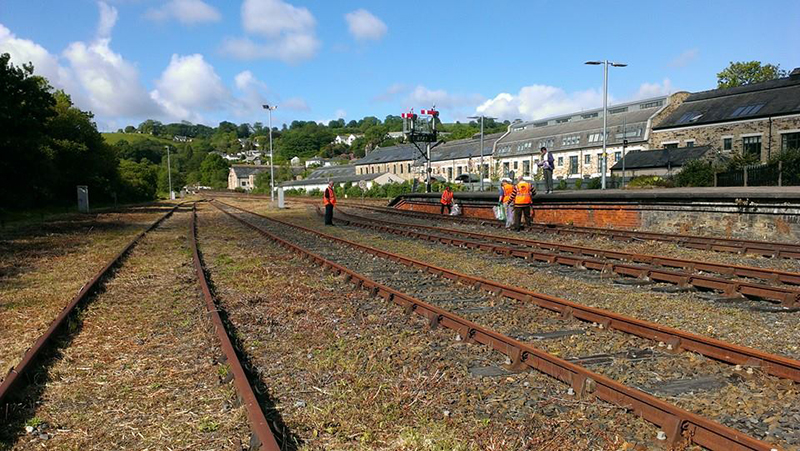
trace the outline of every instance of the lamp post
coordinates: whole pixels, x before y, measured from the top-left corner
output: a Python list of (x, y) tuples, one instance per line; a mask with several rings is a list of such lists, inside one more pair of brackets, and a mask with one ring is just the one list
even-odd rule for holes
[(270, 186), (271, 202), (274, 202), (274, 175), (273, 152), (272, 129), (272, 125), (271, 114), (273, 110), (277, 109), (277, 106), (273, 105), (264, 104), (262, 107), (268, 111), (269, 121), (268, 128), (269, 126), (269, 135), (270, 157)]
[(480, 189), (481, 193), (484, 189), (484, 174), (483, 176), (484, 166), (483, 160), (484, 152), (484, 119), (497, 119), (490, 117), (488, 118), (483, 115), (479, 116), (472, 116), (467, 118), (472, 119), (480, 119), (480, 132), (481, 136), (480, 141), (480, 158), (479, 169)]
[(628, 65), (624, 63), (609, 62), (607, 59), (602, 61), (588, 61), (584, 64), (591, 65), (604, 65), (603, 104), (603, 133), (602, 164), (602, 173), (601, 177), (602, 185), (602, 189), (606, 189), (607, 156), (607, 127), (608, 107), (607, 103), (608, 93), (608, 66), (610, 65), (614, 67), (624, 67)]
[(175, 196), (174, 192), (172, 188), (171, 177), (171, 169), (170, 150), (170, 146), (166, 144), (166, 148), (168, 156), (168, 182), (169, 186), (170, 200), (174, 200)]

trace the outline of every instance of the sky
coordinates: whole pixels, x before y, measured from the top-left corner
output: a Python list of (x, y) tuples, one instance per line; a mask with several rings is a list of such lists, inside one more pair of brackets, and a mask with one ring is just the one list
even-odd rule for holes
[(488, 1), (461, 0), (421, 1), (279, 0), (0, 0), (0, 53), (10, 53), (12, 64), (34, 63), (36, 73), (47, 77), (52, 85), (69, 93), (78, 107), (92, 111), (101, 131), (113, 131), (149, 118), (167, 122), (187, 121), (215, 126), (221, 121), (268, 123), (263, 104), (277, 105), (272, 125), (301, 120), (359, 119), (365, 116), (383, 117), (436, 106), (446, 123), (482, 114), (503, 119), (533, 120), (603, 106), (602, 67), (583, 65), (585, 61), (607, 59), (628, 64), (625, 68), (609, 68), (609, 103), (622, 102), (676, 92), (714, 89), (717, 73), (733, 61), (757, 60), (779, 65), (784, 69), (800, 68), (800, 0), (737, 1), (676, 0), (666, 1)]

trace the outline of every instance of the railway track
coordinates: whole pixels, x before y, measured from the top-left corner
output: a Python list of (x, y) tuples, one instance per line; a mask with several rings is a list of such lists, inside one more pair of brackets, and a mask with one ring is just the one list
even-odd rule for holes
[[(604, 273), (636, 278), (648, 281), (674, 284), (683, 288), (690, 287), (721, 292), (726, 297), (746, 297), (777, 301), (790, 310), (800, 308), (800, 289), (794, 286), (781, 285), (777, 286), (759, 282), (731, 279), (735, 276), (794, 285), (800, 283), (800, 273), (794, 273), (754, 267), (739, 266), (613, 251), (466, 231), (455, 229), (385, 221), (346, 213), (338, 210), (339, 219), (347, 224), (367, 229), (462, 247), (481, 250), (552, 264), (599, 271)], [(717, 276), (707, 275), (702, 272), (712, 272)]]
[[(800, 244), (771, 242), (673, 234), (665, 234), (653, 232), (623, 230), (534, 223), (531, 230), (558, 235), (577, 235), (587, 238), (601, 237), (621, 241), (644, 240), (672, 243), (684, 247), (701, 250), (743, 254), (753, 254), (767, 257), (800, 259)], [(498, 221), (437, 215), (427, 213), (403, 210), (395, 208), (375, 206), (348, 202), (341, 205), (397, 215), (427, 219), (435, 219), (456, 222), (503, 227)]]
[[(577, 396), (596, 397), (635, 411), (660, 427), (671, 445), (687, 440), (710, 449), (730, 450), (749, 449), (773, 450), (779, 448), (668, 403), (640, 390), (622, 384), (587, 367), (597, 363), (623, 359), (655, 362), (673, 358), (666, 353), (618, 349), (596, 355), (580, 356), (568, 361), (523, 342), (533, 340), (545, 340), (568, 349), (571, 342), (583, 343), (586, 349), (598, 351), (606, 348), (600, 343), (619, 343), (603, 329), (614, 328), (620, 320), (631, 320), (614, 314), (605, 317), (595, 308), (572, 312), (575, 318), (587, 319), (586, 314), (595, 311), (594, 322), (598, 327), (587, 326), (580, 330), (563, 331), (564, 322), (556, 315), (544, 316), (530, 313), (530, 301), (540, 304), (547, 296), (539, 295), (539, 303), (529, 294), (519, 299), (516, 288), (500, 286), (489, 281), (473, 278), (301, 227), (295, 224), (264, 217), (226, 204), (214, 202), (215, 206), (231, 217), (296, 253), (303, 255), (377, 295), (403, 306), (408, 313), (417, 313), (427, 318), (431, 327), (444, 326), (456, 330), (461, 339), (488, 345), (509, 357), (509, 367), (516, 369), (530, 367), (544, 372), (570, 385)], [(499, 328), (524, 326), (542, 329), (534, 334), (511, 330), (501, 333), (478, 324), (477, 320)], [(715, 345), (732, 350), (740, 347), (707, 339), (709, 349)], [(587, 328), (603, 336), (601, 340), (587, 338)], [(361, 252), (342, 252), (341, 244), (345, 244)], [(498, 297), (509, 297), (519, 302), (499, 302)], [(564, 311), (551, 302), (550, 310)], [(670, 365), (676, 365), (679, 360), (670, 360)]]
[[(0, 386), (0, 406), (6, 405), (19, 396), (28, 376), (47, 351), (55, 345), (55, 341), (70, 320), (102, 291), (106, 283), (125, 262), (126, 258), (148, 233), (154, 230), (177, 211), (187, 204), (182, 202), (171, 209), (133, 239), (92, 278), (68, 304), (56, 318), (45, 332), (25, 354), (20, 363), (11, 370)], [(224, 361), (233, 376), (233, 382), (246, 410), (251, 430), (250, 449), (266, 451), (281, 451), (274, 437), (221, 318), (218, 307), (213, 299), (206, 276), (196, 240), (197, 229), (196, 220), (196, 202), (191, 207), (191, 219), (188, 233), (198, 285), (204, 296), (207, 311), (224, 354)]]

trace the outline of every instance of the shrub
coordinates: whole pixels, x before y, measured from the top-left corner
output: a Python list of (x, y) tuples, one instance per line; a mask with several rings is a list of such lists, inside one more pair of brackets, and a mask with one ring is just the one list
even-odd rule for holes
[(688, 161), (674, 177), (675, 186), (684, 187), (705, 187), (712, 186), (714, 182), (714, 167), (711, 162), (700, 159)]
[(779, 153), (779, 154), (771, 159), (771, 163), (777, 164), (779, 160), (782, 164), (782, 179), (784, 185), (800, 185), (800, 149), (789, 149)]
[(555, 189), (556, 190), (566, 190), (567, 188), (567, 184), (566, 180), (562, 179), (560, 179)]
[(580, 178), (575, 181), (575, 189), (581, 189), (583, 182), (584, 181)]
[(600, 189), (602, 186), (602, 182), (601, 177), (595, 177), (590, 179), (588, 185), (588, 189)]
[(665, 187), (672, 187), (672, 182), (668, 180), (658, 176), (639, 176), (634, 178), (629, 182), (627, 186), (634, 188), (642, 188)]
[(240, 193), (244, 193), (246, 192), (244, 188), (240, 187), (236, 187), (234, 190), (235, 192)]

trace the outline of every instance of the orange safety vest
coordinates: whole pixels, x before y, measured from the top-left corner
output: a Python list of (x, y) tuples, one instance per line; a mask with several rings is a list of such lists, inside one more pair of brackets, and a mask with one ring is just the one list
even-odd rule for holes
[(453, 193), (454, 192), (445, 190), (442, 194), (441, 199), (441, 204), (447, 205), (452, 204), (453, 198)]
[(336, 199), (334, 190), (328, 187), (325, 190), (325, 194), (323, 197), (323, 202), (324, 206), (331, 205), (335, 206), (336, 202)]
[(505, 204), (509, 202), (511, 195), (513, 191), (514, 187), (512, 184), (508, 183), (504, 185), (503, 186), (503, 190), (502, 203)]
[(515, 205), (522, 206), (528, 205), (532, 204), (531, 191), (531, 187), (530, 183), (524, 181), (520, 181), (517, 185), (517, 193), (515, 197)]

